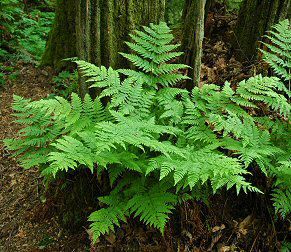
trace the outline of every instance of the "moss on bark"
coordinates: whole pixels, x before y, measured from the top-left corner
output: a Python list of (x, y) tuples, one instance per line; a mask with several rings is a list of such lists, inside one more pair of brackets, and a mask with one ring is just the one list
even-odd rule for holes
[(70, 57), (77, 57), (99, 65), (111, 66), (116, 68), (119, 67), (127, 67), (126, 63), (117, 52), (129, 50), (125, 45), (124, 40), (129, 40), (128, 33), (142, 25), (147, 25), (151, 22), (156, 23), (164, 19), (165, 4), (165, 0), (86, 0), (58, 0), (57, 3), (55, 22), (48, 41), (45, 53), (42, 60), (42, 64), (54, 66), (58, 71), (66, 64), (60, 60)]
[(237, 26), (235, 32), (235, 36), (233, 44), (236, 50), (236, 54), (240, 60), (245, 60), (252, 61), (256, 59), (257, 55), (258, 42), (267, 30), (269, 30), (272, 25), (287, 17), (288, 10), (290, 7), (290, 0), (245, 0), (241, 8), (238, 19)]
[[(51, 65), (58, 71), (67, 66), (68, 62), (61, 61), (65, 58), (76, 57), (98, 65), (110, 66), (114, 68), (125, 68), (129, 66), (129, 63), (119, 55), (119, 52), (126, 52), (128, 49), (124, 41), (129, 39), (129, 33), (141, 25), (147, 25), (152, 22), (157, 23), (164, 19), (165, 4), (165, 0), (84, 0), (58, 0), (57, 3), (55, 22), (48, 41), (45, 53), (42, 59), (42, 65)], [(79, 82), (79, 91), (82, 98), (89, 90), (84, 80), (80, 77)]]
[(75, 28), (76, 22), (75, 18), (76, 14), (76, 0), (57, 0), (56, 14), (53, 26), (48, 39), (45, 52), (42, 58), (42, 64), (54, 66), (58, 70), (64, 67), (67, 63), (61, 60), (70, 57), (76, 56), (76, 37)]

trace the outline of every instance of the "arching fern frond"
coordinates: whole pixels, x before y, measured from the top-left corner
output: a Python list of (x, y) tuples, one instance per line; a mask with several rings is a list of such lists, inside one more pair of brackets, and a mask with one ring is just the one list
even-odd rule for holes
[[(146, 83), (156, 89), (158, 88), (158, 84), (165, 86), (172, 86), (183, 80), (187, 79), (189, 78), (178, 71), (189, 67), (187, 65), (181, 64), (173, 64), (167, 63), (183, 54), (180, 52), (173, 52), (172, 50), (176, 49), (179, 45), (170, 44), (173, 39), (173, 35), (169, 32), (171, 31), (165, 23), (161, 22), (159, 25), (150, 24), (150, 27), (144, 27), (144, 31), (136, 31), (135, 34), (131, 35), (133, 42), (127, 42), (127, 44), (136, 54), (121, 53), (122, 56), (126, 58), (137, 67), (143, 71), (147, 76), (144, 80), (150, 79), (152, 81)], [(123, 70), (123, 73), (128, 74), (135, 78), (141, 77), (139, 73)]]
[(261, 50), (263, 54), (263, 58), (271, 67), (276, 74), (286, 81), (291, 81), (291, 71), (290, 73), (291, 65), (291, 37), (290, 20), (286, 19), (277, 24), (272, 27), (272, 29), (266, 37), (270, 40), (270, 43), (262, 43), (267, 47), (268, 51), (266, 50)]

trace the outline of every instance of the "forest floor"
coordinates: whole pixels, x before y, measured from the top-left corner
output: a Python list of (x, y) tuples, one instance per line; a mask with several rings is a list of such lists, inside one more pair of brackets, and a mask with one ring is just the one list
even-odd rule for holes
[(19, 72), (19, 76), (15, 81), (6, 83), (4, 90), (0, 94), (1, 105), (0, 144), (0, 244), (0, 251), (7, 252), (14, 251), (25, 252), (29, 251), (85, 251), (85, 247), (79, 236), (77, 238), (60, 227), (56, 220), (53, 206), (47, 203), (42, 202), (44, 191), (42, 180), (37, 169), (23, 170), (12, 156), (4, 149), (2, 139), (14, 137), (19, 127), (13, 120), (11, 104), (13, 100), (13, 94), (18, 95), (35, 100), (47, 97), (52, 91), (52, 73), (50, 69), (38, 69), (31, 65), (20, 64), (15, 67)]
[[(54, 205), (56, 201), (52, 194), (48, 197), (41, 178), (37, 169), (23, 170), (11, 155), (4, 147), (2, 141), (6, 138), (14, 137), (20, 126), (14, 122), (12, 107), (13, 94), (36, 100), (46, 97), (53, 92), (52, 83), (53, 72), (48, 68), (40, 69), (28, 64), (19, 63), (14, 70), (19, 71), (18, 78), (13, 81), (9, 81), (0, 95), (1, 99), (0, 154), (0, 251), (6, 252), (15, 251), (23, 252), (50, 251), (56, 252), (61, 251), (88, 251), (90, 243), (87, 239), (88, 235), (85, 228), (75, 234), (62, 227), (58, 220), (58, 207)], [(169, 228), (164, 239), (154, 230), (132, 224), (123, 226), (120, 233), (107, 235), (92, 251), (160, 251), (173, 251), (178, 240), (186, 244), (185, 249), (193, 245), (197, 245), (193, 251), (204, 251), (197, 248), (209, 245), (210, 252), (222, 237), (223, 231), (226, 226), (220, 221), (224, 218), (217, 217), (215, 211), (208, 213), (207, 225), (214, 227), (210, 233), (203, 221), (203, 206), (192, 204), (185, 204), (180, 210), (185, 219), (180, 225), (181, 233), (177, 234), (170, 233), (176, 228)], [(245, 228), (243, 223), (250, 224), (253, 220), (253, 216), (246, 214), (247, 218), (238, 220), (231, 224), (236, 236)], [(220, 245), (220, 251), (231, 251), (229, 246)], [(228, 231), (225, 238), (230, 238), (234, 235)], [(215, 210), (222, 206), (213, 206)], [(212, 73), (208, 78), (214, 78)], [(173, 219), (173, 223), (178, 221)], [(236, 224), (236, 228), (232, 225)]]
[[(268, 211), (268, 203), (264, 202), (264, 198), (252, 195), (236, 198), (235, 193), (226, 193), (217, 198), (211, 199), (211, 209), (201, 203), (186, 203), (177, 210), (179, 218), (171, 220), (164, 237), (157, 232), (140, 225), (133, 221), (119, 229), (116, 234), (111, 234), (101, 239), (95, 248), (91, 247), (87, 231), (88, 223), (84, 223), (84, 227), (75, 233), (68, 229), (62, 227), (58, 219), (58, 202), (52, 193), (48, 196), (39, 173), (37, 169), (23, 170), (3, 145), (2, 139), (14, 137), (19, 127), (13, 120), (13, 111), (11, 107), (14, 94), (35, 100), (46, 97), (54, 91), (52, 79), (55, 73), (49, 68), (37, 68), (30, 64), (18, 63), (14, 69), (19, 73), (13, 81), (8, 81), (0, 93), (1, 106), (0, 145), (0, 252), (18, 251), (23, 252), (50, 251), (54, 252), (95, 251), (177, 251), (177, 248), (182, 248), (178, 251), (218, 251), (222, 252), (233, 251), (275, 251), (276, 233), (273, 220)], [(227, 44), (230, 39), (236, 17), (230, 14), (224, 15), (212, 13), (208, 18), (206, 28), (206, 36), (212, 39), (205, 39), (202, 72), (202, 80), (208, 83), (214, 83), (223, 84), (225, 80), (236, 82), (252, 75), (258, 65), (250, 65), (246, 67), (235, 59)], [(286, 233), (285, 226), (281, 231)]]

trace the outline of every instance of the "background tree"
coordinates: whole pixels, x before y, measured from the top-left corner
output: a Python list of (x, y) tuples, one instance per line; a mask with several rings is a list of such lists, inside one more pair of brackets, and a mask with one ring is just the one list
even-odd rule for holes
[(182, 40), (181, 44), (182, 46), (182, 50), (186, 53), (184, 54), (183, 63), (185, 63), (193, 68), (188, 72), (188, 76), (193, 79), (187, 83), (187, 88), (189, 90), (195, 86), (199, 86), (200, 80), (201, 59), (202, 53), (202, 44), (204, 36), (204, 24), (205, 8), (206, 0), (186, 0), (182, 17), (183, 22), (182, 33)]
[(258, 41), (265, 32), (270, 29), (271, 26), (276, 23), (280, 20), (285, 19), (290, 8), (290, 0), (245, 0), (242, 5), (239, 15), (237, 25), (235, 32), (234, 45), (237, 51), (238, 58), (241, 60), (254, 60), (256, 57), (258, 45)]
[(146, 1), (133, 0), (57, 0), (56, 5), (56, 17), (45, 52), (42, 59), (42, 65), (50, 65), (59, 70), (67, 64), (60, 60), (70, 57), (77, 57), (98, 65), (110, 66), (114, 68), (119, 66), (126, 67), (126, 62), (119, 56), (118, 52), (128, 50), (123, 41), (128, 40), (128, 36), (129, 32), (141, 25), (146, 25), (151, 22), (156, 23), (164, 19), (165, 0), (144, 0)]

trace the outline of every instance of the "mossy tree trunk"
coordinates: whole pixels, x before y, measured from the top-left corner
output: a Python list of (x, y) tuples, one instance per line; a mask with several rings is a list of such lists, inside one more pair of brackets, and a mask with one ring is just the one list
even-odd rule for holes
[(76, 22), (75, 15), (76, 17), (76, 9), (75, 5), (77, 0), (57, 0), (57, 5), (55, 18), (53, 26), (48, 39), (45, 52), (42, 58), (42, 65), (50, 65), (54, 67), (58, 70), (62, 69), (67, 63), (60, 60), (71, 57), (76, 56), (76, 34), (75, 30)]
[(128, 33), (142, 25), (147, 25), (151, 22), (156, 23), (164, 19), (165, 4), (165, 0), (146, 0), (142, 1), (138, 0), (57, 0), (55, 22), (49, 38), (45, 52), (42, 59), (43, 64), (52, 66), (58, 70), (62, 69), (66, 64), (62, 59), (70, 57), (77, 57), (98, 65), (102, 65), (116, 67), (124, 67), (124, 60), (119, 56), (118, 52), (127, 50), (124, 41), (128, 39)]
[[(152, 22), (157, 23), (164, 19), (165, 5), (165, 0), (146, 0), (142, 1), (138, 0), (57, 0), (56, 13), (55, 22), (49, 38), (45, 52), (42, 59), (42, 65), (52, 65), (56, 70), (60, 70), (69, 65), (68, 62), (62, 61), (62, 59), (74, 57), (99, 65), (110, 66), (114, 68), (124, 68), (128, 67), (128, 62), (121, 57), (118, 53), (129, 51), (124, 41), (129, 39), (128, 34), (135, 29), (142, 25), (147, 25)], [(79, 91), (82, 98), (88, 91), (84, 81), (80, 77), (79, 82)]]
[(288, 11), (290, 7), (290, 0), (245, 0), (242, 5), (239, 15), (237, 25), (235, 32), (234, 45), (238, 59), (243, 60), (252, 61), (256, 59), (257, 55), (258, 42), (267, 30), (269, 30), (271, 26), (283, 19), (287, 17)]
[(183, 62), (184, 63), (192, 67), (193, 68), (189, 70), (188, 75), (192, 80), (187, 83), (187, 89), (191, 89), (195, 86), (199, 86), (200, 84), (201, 59), (202, 53), (202, 46), (204, 35), (204, 26), (205, 8), (206, 0), (186, 0), (185, 2), (183, 14), (182, 18), (183, 24), (183, 32), (182, 43), (181, 43), (183, 51), (185, 52)]

